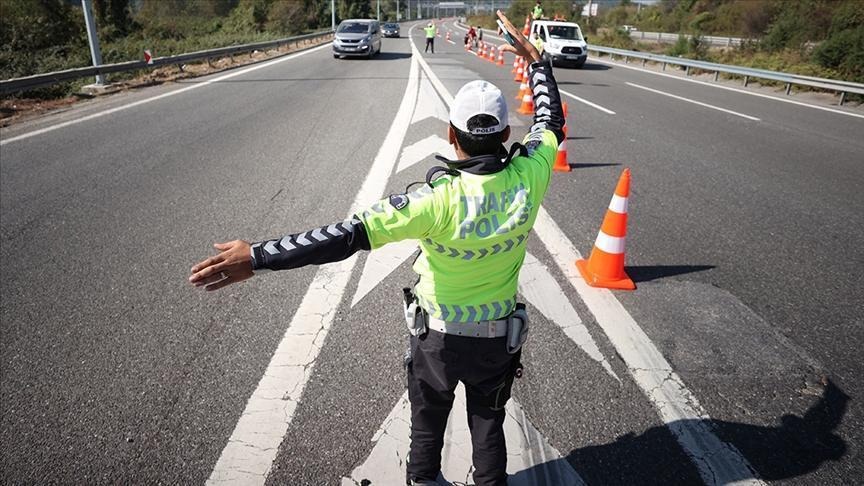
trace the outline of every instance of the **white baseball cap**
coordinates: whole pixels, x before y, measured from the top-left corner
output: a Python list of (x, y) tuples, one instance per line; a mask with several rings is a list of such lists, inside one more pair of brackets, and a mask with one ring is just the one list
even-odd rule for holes
[[(508, 126), (508, 111), (506, 102), (499, 88), (489, 82), (481, 80), (475, 80), (464, 85), (457, 93), (450, 111), (450, 121), (454, 127), (461, 131), (478, 135), (482, 135), (501, 132)], [(481, 114), (489, 115), (498, 120), (497, 124), (489, 127), (468, 129), (467, 123), (470, 118)]]

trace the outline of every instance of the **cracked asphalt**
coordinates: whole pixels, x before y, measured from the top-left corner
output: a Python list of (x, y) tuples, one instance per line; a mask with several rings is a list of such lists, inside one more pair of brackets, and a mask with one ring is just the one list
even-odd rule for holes
[[(394, 117), (407, 81), (411, 50), (405, 38), (385, 40), (382, 56), (372, 61), (333, 60), (327, 48), (185, 93), (0, 146), (0, 444), (0, 477), (4, 484), (202, 483), (207, 480), (316, 273), (314, 267), (266, 275), (210, 295), (195, 290), (186, 281), (190, 266), (211, 252), (211, 243), (237, 238), (260, 240), (333, 223), (345, 217)], [(527, 248), (555, 277), (620, 382), (531, 306), (532, 336), (523, 356), (527, 370), (513, 390), (528, 419), (589, 484), (701, 484), (698, 459), (687, 456), (671, 431), (675, 427), (705, 427), (743, 455), (763, 481), (781, 484), (858, 484), (864, 477), (864, 410), (861, 406), (864, 293), (858, 283), (863, 241), (864, 120), (688, 83), (590, 61), (583, 70), (555, 69), (561, 88), (616, 112), (612, 116), (568, 99), (570, 173), (555, 175), (544, 206), (581, 253), (588, 255), (621, 168), (633, 169), (627, 248), (628, 270), (639, 289), (615, 295), (671, 365), (672, 385), (688, 387), (691, 407), (705, 411), (712, 420), (664, 424), (607, 337), (535, 235)], [(399, 304), (402, 287), (414, 281), (410, 258), (354, 307), (349, 307), (365, 257), (361, 255), (341, 302), (328, 309), (335, 316), (313, 367), (292, 365), (309, 377), (266, 484), (337, 484), (370, 455), (373, 436), (406, 389), (401, 359), (408, 341)], [(510, 100), (517, 94), (510, 72), (466, 54), (461, 48), (438, 41), (437, 54), (423, 57), (451, 94), (470, 79), (485, 78), (501, 86)], [(117, 95), (1, 131), (2, 140), (90, 113), (207, 81), (207, 77)], [(630, 88), (629, 81), (761, 118), (752, 122)], [(387, 193), (401, 193), (410, 182), (422, 179), (432, 158), (390, 176)], [(403, 147), (444, 131), (446, 123), (431, 117), (410, 125)]]

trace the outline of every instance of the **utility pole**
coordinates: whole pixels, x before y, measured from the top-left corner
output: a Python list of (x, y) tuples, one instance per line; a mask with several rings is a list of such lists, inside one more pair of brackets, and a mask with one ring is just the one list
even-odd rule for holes
[(331, 6), (330, 4), (331, 10), (331, 30), (335, 32), (335, 0), (331, 0)]
[(377, 0), (377, 17), (376, 17), (379, 22), (380, 22), (380, 0)]
[(401, 20), (401, 18), (399, 0), (396, 0), (397, 17), (397, 21)]
[[(82, 9), (84, 14), (89, 44), (93, 65), (97, 67), (102, 64), (102, 60), (97, 31), (91, 5), (91, 0), (82, 0)], [(103, 74), (96, 74), (96, 84), (101, 86), (105, 84), (105, 79)]]

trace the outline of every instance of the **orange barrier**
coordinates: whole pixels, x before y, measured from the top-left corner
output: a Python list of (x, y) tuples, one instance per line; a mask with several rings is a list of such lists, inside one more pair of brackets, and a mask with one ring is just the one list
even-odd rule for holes
[(627, 290), (632, 290), (637, 287), (624, 270), (626, 228), (629, 193), (631, 176), (629, 168), (623, 171), (620, 177), (589, 258), (588, 260), (579, 259), (575, 263), (581, 275), (587, 284), (594, 287)]

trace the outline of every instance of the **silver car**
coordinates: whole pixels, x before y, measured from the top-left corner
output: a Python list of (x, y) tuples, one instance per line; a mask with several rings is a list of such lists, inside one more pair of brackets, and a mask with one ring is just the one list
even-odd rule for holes
[(382, 32), (385, 37), (393, 37), (400, 38), (400, 25), (397, 23), (385, 23), (382, 28)]
[(375, 20), (361, 19), (351, 19), (347, 20), (343, 20), (336, 29), (335, 37), (333, 43), (333, 54), (334, 58), (338, 58), (348, 56), (360, 56), (370, 58), (381, 51), (381, 35), (379, 22)]

